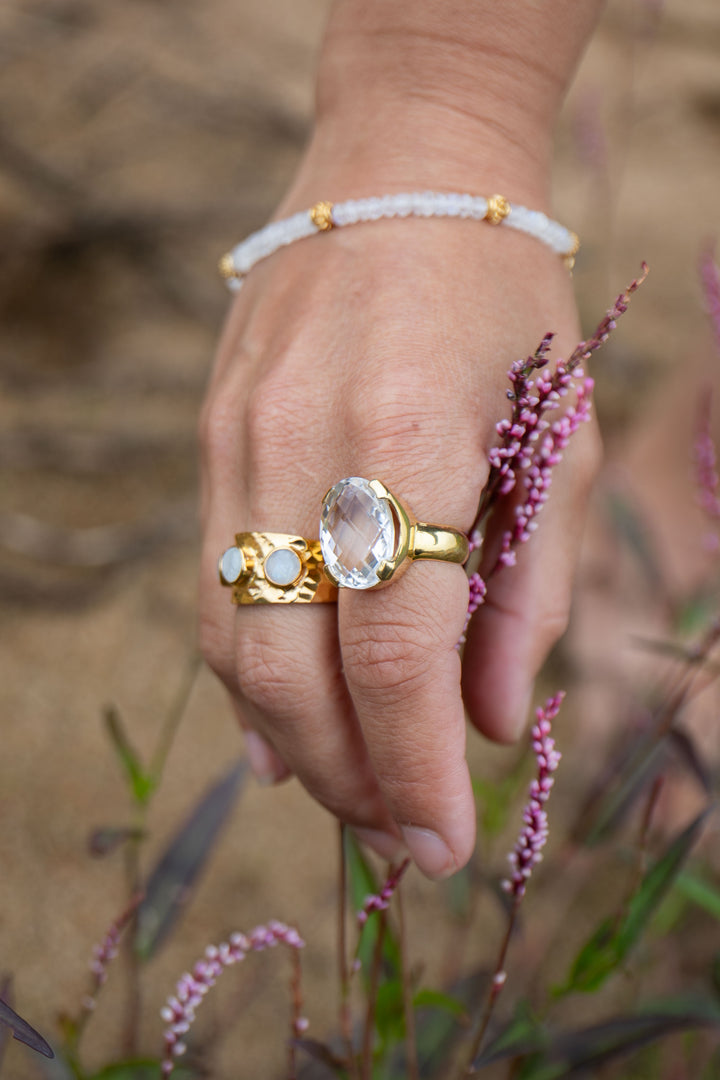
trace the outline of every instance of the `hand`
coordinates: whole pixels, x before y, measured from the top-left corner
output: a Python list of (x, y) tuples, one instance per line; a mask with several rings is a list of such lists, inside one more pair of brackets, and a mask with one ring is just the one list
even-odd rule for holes
[[(579, 338), (569, 276), (560, 259), (531, 237), (475, 221), (407, 219), (352, 226), (296, 243), (254, 267), (234, 304), (222, 339), (202, 418), (204, 542), (201, 571), (201, 644), (208, 661), (228, 687), (247, 736), (248, 753), (256, 773), (271, 781), (294, 772), (312, 795), (387, 858), (405, 844), (424, 873), (440, 878), (465, 865), (474, 847), (475, 811), (465, 755), (465, 704), (474, 726), (495, 740), (513, 740), (525, 724), (535, 673), (564, 627), (584, 505), (599, 453), (596, 430), (583, 424), (560, 466), (537, 533), (519, 554), (518, 565), (497, 575), (470, 631), (462, 671), (457, 646), (469, 596), (463, 568), (440, 562), (418, 562), (383, 591), (342, 591), (336, 605), (234, 607), (217, 580), (217, 557), (241, 530), (271, 530), (317, 537), (322, 496), (336, 481), (351, 474), (380, 479), (424, 520), (468, 530), (475, 516), (498, 420), (508, 414), (506, 373), (512, 361), (533, 351), (547, 330), (555, 330), (558, 355), (566, 355)], [(489, 1), (475, 4), (344, 0), (336, 9), (320, 71), (318, 125), (296, 181), (277, 216), (308, 208), (316, 201), (413, 190), (501, 191), (514, 201), (545, 210), (552, 122), (599, 3), (551, 0), (543, 11), (511, 3), (499, 22)], [(490, 520), (485, 548), (491, 554), (503, 522)], [(553, 55), (552, 68), (541, 63), (543, 39)]]
[[(494, 424), (508, 412), (505, 375), (512, 360), (533, 350), (547, 328), (558, 331), (557, 348), (566, 355), (579, 336), (567, 273), (560, 260), (531, 238), (472, 222), (405, 220), (349, 228), (297, 244), (255, 268), (234, 305), (222, 343), (203, 418), (205, 536), (201, 588), (203, 650), (232, 694), (245, 727), (261, 735), (272, 752), (251, 738), (257, 768), (273, 777), (292, 771), (318, 800), (343, 821), (375, 833), (374, 846), (389, 855), (402, 837), (424, 871), (440, 876), (466, 863), (474, 843), (474, 807), (465, 757), (465, 730), (457, 644), (468, 602), (463, 568), (441, 563), (419, 563), (381, 592), (341, 592), (338, 606), (234, 608), (216, 578), (217, 557), (239, 530), (266, 529), (316, 536), (323, 492), (344, 475), (378, 476), (424, 519), (469, 529), (488, 470), (486, 453), (495, 440)], [(474, 725), (497, 740), (515, 739), (525, 723), (534, 676), (547, 650), (564, 628), (583, 505), (596, 460), (596, 439), (583, 429), (560, 468), (537, 534), (520, 553), (519, 563), (496, 577), (468, 641), (463, 679), (466, 703)]]

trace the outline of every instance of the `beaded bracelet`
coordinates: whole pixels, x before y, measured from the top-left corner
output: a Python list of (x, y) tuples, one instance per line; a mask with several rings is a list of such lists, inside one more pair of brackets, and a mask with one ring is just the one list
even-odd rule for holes
[(338, 227), (383, 219), (412, 216), (416, 217), (465, 218), (506, 226), (535, 237), (561, 257), (571, 271), (580, 243), (576, 234), (544, 214), (510, 202), (501, 195), (494, 195), (488, 198), (466, 194), (422, 192), (344, 201), (340, 203), (319, 202), (309, 210), (296, 213), (288, 218), (269, 224), (252, 234), (220, 259), (219, 270), (231, 290), (238, 291), (244, 278), (257, 263), (285, 246), (303, 238)]

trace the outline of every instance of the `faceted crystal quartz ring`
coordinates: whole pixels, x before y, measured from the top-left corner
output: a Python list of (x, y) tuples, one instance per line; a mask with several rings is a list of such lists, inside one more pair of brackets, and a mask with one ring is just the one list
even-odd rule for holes
[(236, 534), (235, 545), (227, 549), (220, 558), (218, 568), (221, 585), (232, 587), (232, 602), (238, 605), (280, 603), (334, 602), (337, 597), (337, 590), (324, 575), (323, 561), (319, 542), (290, 534), (262, 532), (246, 532)]
[(418, 522), (410, 510), (378, 480), (349, 477), (338, 482), (327, 493), (323, 501), (320, 529), (320, 542), (327, 577), (340, 588), (364, 590), (382, 586), (404, 571), (413, 559), (433, 559), (464, 564), (470, 552), (467, 537), (455, 528)]

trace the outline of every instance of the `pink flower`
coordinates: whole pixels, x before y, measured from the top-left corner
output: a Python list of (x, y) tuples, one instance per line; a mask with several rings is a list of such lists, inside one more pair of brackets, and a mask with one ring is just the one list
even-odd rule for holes
[[(162, 1077), (169, 1077), (174, 1068), (175, 1059), (185, 1053), (187, 1048), (183, 1038), (195, 1019), (195, 1011), (224, 969), (243, 960), (249, 952), (259, 952), (282, 943), (294, 950), (303, 949), (304, 943), (296, 929), (274, 920), (265, 925), (258, 926), (247, 935), (240, 933), (232, 934), (228, 942), (207, 948), (203, 959), (199, 960), (190, 973), (185, 973), (178, 981), (175, 994), (169, 997), (160, 1014), (167, 1025), (164, 1035), (165, 1051), (162, 1067)], [(308, 1022), (303, 1016), (295, 1015), (293, 1022), (293, 1034), (298, 1037), (307, 1030)]]
[(389, 903), (410, 863), (410, 859), (406, 858), (397, 868), (393, 869), (379, 893), (369, 895), (365, 900), (361, 909), (357, 914), (358, 927), (363, 928), (370, 915), (374, 912), (387, 910)]
[(503, 889), (519, 900), (524, 894), (526, 886), (534, 868), (542, 860), (542, 850), (548, 837), (548, 822), (545, 807), (554, 782), (552, 775), (557, 769), (561, 756), (555, 749), (555, 744), (551, 734), (551, 722), (557, 717), (565, 692), (560, 692), (547, 700), (544, 706), (538, 708), (536, 713), (537, 721), (532, 730), (533, 747), (536, 756), (538, 772), (529, 789), (529, 800), (523, 812), (523, 826), (514, 849), (509, 856), (513, 876), (502, 883)]

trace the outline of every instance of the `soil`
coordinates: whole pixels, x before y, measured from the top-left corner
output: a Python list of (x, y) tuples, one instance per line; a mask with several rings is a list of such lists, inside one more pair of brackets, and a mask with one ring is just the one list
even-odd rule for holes
[[(102, 707), (115, 704), (141, 752), (149, 755), (194, 654), (197, 558), (195, 425), (227, 297), (214, 272), (218, 254), (268, 217), (290, 178), (310, 127), (313, 66), (329, 4), (324, 0), (129, 2), (98, 5), (86, 0), (5, 0), (0, 10), (0, 314), (1, 318), (0, 701), (4, 737), (0, 765), (0, 967), (13, 974), (15, 1005), (52, 1038), (59, 1010), (74, 1010), (85, 992), (89, 951), (124, 905), (124, 867), (119, 854), (93, 860), (86, 845), (91, 828), (128, 822), (127, 794), (102, 723)], [(645, 258), (652, 275), (598, 365), (598, 400), (610, 452), (579, 584), (576, 664), (602, 654), (612, 664), (615, 616), (626, 626), (636, 596), (651, 626), (656, 615), (629, 567), (622, 599), (608, 585), (604, 524), (607, 491), (623, 481), (656, 522), (660, 557), (679, 589), (703, 557), (688, 476), (695, 388), (718, 364), (697, 274), (698, 252), (718, 228), (717, 185), (720, 163), (720, 8), (711, 0), (622, 3), (611, 4), (580, 70), (558, 133), (556, 207), (585, 239), (575, 276), (581, 313), (588, 331)], [(298, 924), (308, 942), (305, 958), (307, 1009), (316, 1036), (333, 1027), (336, 826), (293, 781), (270, 791), (249, 782), (175, 936), (147, 969), (138, 1049), (150, 1055), (160, 1046), (159, 1007), (176, 978), (210, 942), (274, 916)], [(260, 961), (206, 1012), (213, 1077), (281, 1076), (286, 1034), (286, 968), (275, 956)], [(198, 676), (151, 815), (147, 859), (151, 864), (193, 802), (243, 751), (222, 687), (205, 670)], [(429, 959), (428, 982), (443, 976), (453, 935), (439, 926), (447, 894), (410, 875), (411, 936)], [(120, 1048), (125, 980), (111, 978), (87, 1036), (87, 1060), (98, 1067)], [(512, 754), (472, 738), (471, 755), (476, 770), (506, 769)], [(5, 1075), (20, 1080), (39, 1075), (30, 1053), (15, 1043), (7, 1051)], [(221, 1039), (213, 1025), (232, 1015), (233, 1033)]]

